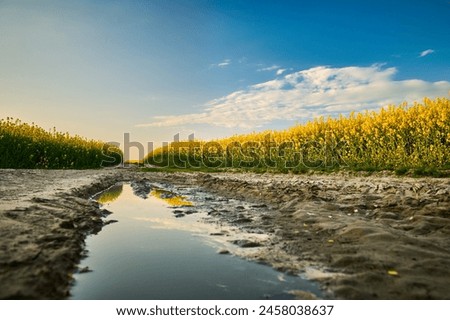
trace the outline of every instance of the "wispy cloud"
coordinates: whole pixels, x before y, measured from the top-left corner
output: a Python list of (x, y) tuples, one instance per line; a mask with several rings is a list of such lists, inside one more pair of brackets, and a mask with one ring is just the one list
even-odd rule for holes
[(226, 59), (221, 62), (214, 64), (209, 65), (212, 67), (214, 67), (223, 68), (229, 66), (231, 64), (231, 60), (230, 59)]
[(450, 82), (445, 81), (431, 82), (415, 79), (397, 81), (393, 78), (397, 71), (395, 67), (383, 69), (383, 65), (374, 65), (369, 67), (355, 67), (335, 68), (321, 66), (288, 74), (280, 78), (250, 86), (244, 90), (237, 91), (223, 97), (210, 101), (204, 105), (202, 112), (183, 115), (163, 116), (155, 117), (150, 123), (137, 125), (158, 127), (203, 124), (232, 128), (251, 129), (265, 125), (277, 120), (308, 120), (320, 115), (332, 115), (370, 109), (376, 109), (388, 104), (397, 104), (404, 101), (420, 100), (425, 97), (447, 96), (450, 88)]
[(239, 65), (240, 64), (243, 64), (247, 62), (248, 58), (244, 56), (242, 57), (238, 60)]
[(261, 68), (257, 69), (258, 72), (269, 71), (271, 71), (276, 70), (280, 68), (280, 66), (276, 65), (271, 65), (273, 66)]
[(435, 52), (433, 49), (429, 49), (422, 51), (419, 56), (420, 57), (424, 57), (431, 54)]

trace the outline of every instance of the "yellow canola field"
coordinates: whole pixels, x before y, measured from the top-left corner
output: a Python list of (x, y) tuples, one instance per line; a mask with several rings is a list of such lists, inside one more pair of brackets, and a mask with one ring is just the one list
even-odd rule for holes
[(369, 170), (402, 170), (424, 168), (450, 169), (450, 100), (446, 98), (437, 98), (432, 100), (425, 97), (421, 103), (417, 102), (410, 105), (404, 103), (397, 106), (390, 105), (376, 112), (351, 113), (348, 117), (328, 118), (321, 117), (307, 123), (298, 125), (283, 131), (265, 131), (257, 133), (238, 135), (227, 138), (210, 141), (194, 141), (174, 142), (163, 148), (159, 148), (148, 154), (144, 161), (154, 165), (174, 167), (211, 167), (215, 168), (234, 167), (274, 169), (276, 171), (300, 171), (315, 169), (343, 168)]
[(0, 168), (16, 168), (73, 169), (96, 168), (104, 166), (116, 165), (120, 163), (122, 159), (122, 151), (115, 147), (100, 141), (90, 140), (77, 136), (71, 136), (67, 133), (58, 132), (55, 128), (51, 131), (47, 131), (34, 124), (23, 123), (19, 120), (9, 118), (5, 119), (0, 119)]

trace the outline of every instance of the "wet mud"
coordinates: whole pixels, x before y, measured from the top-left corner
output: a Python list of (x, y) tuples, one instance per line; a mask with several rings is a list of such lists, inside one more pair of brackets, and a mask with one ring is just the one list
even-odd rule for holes
[[(380, 175), (366, 176), (344, 173), (328, 175), (285, 175), (237, 173), (183, 173), (143, 172), (119, 169), (76, 171), (48, 170), (0, 170), (0, 299), (61, 299), (69, 296), (73, 273), (84, 272), (77, 267), (85, 252), (84, 241), (87, 234), (99, 232), (105, 223), (104, 218), (109, 213), (89, 198), (119, 181), (131, 181), (137, 195), (144, 196), (156, 185), (175, 194), (192, 202), (193, 206), (173, 205), (173, 212), (181, 219), (187, 215), (198, 215), (203, 222), (217, 226), (209, 235), (219, 242), (218, 254), (233, 254), (271, 266), (280, 271), (305, 276), (318, 282), (326, 293), (326, 298), (349, 299), (450, 299), (450, 271), (450, 179), (414, 178), (401, 178)], [(315, 298), (304, 292), (298, 292), (298, 298)]]

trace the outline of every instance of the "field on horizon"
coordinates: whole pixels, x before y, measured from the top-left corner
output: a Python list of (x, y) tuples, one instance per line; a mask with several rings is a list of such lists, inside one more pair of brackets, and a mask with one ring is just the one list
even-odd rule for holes
[(122, 157), (122, 151), (118, 148), (100, 141), (87, 139), (76, 135), (72, 136), (67, 133), (59, 132), (54, 127), (52, 131), (47, 131), (33, 123), (32, 124), (22, 123), (19, 119), (8, 118), (4, 119), (0, 119), (0, 168), (53, 169), (79, 169), (96, 168), (116, 165), (120, 164)]
[[(166, 168), (203, 169), (238, 168), (251, 170), (300, 173), (315, 170), (323, 171), (340, 169), (374, 171), (389, 170), (402, 174), (412, 171), (420, 175), (446, 175), (450, 167), (450, 100), (446, 98), (439, 98), (432, 100), (424, 97), (423, 102), (416, 102), (411, 105), (388, 106), (377, 112), (352, 113), (346, 117), (329, 118), (320, 117), (312, 121), (281, 131), (265, 131), (233, 136), (227, 138), (208, 141), (186, 141), (174, 142), (151, 152), (140, 162)], [(0, 168), (80, 169), (119, 165), (123, 163), (123, 152), (118, 148), (100, 141), (87, 139), (54, 130), (48, 132), (34, 124), (29, 124), (10, 118), (0, 120)]]
[(432, 100), (424, 97), (423, 102), (416, 102), (411, 105), (403, 104), (396, 106), (391, 105), (376, 112), (352, 113), (346, 117), (330, 118), (320, 117), (305, 124), (295, 126), (289, 129), (280, 131), (268, 131), (234, 136), (227, 138), (208, 141), (188, 141), (174, 142), (167, 146), (156, 149), (145, 157), (144, 162), (153, 165), (172, 168), (242, 168), (268, 170), (279, 172), (305, 172), (309, 170), (331, 170), (344, 168), (352, 170), (394, 170), (400, 174), (412, 170), (418, 174), (439, 174), (439, 171), (450, 169), (450, 100), (446, 98), (439, 98)]

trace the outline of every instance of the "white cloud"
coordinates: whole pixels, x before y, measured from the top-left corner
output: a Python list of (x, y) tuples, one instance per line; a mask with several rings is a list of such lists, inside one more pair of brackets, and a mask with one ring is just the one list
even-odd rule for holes
[(276, 75), (281, 75), (288, 69), (278, 69), (276, 73)]
[(429, 82), (413, 79), (398, 81), (393, 79), (397, 68), (389, 68), (383, 69), (383, 65), (375, 65), (368, 67), (355, 67), (333, 68), (325, 66), (321, 66), (288, 74), (281, 78), (253, 85), (244, 90), (237, 91), (223, 97), (210, 101), (203, 106), (204, 112), (181, 115), (155, 117), (151, 123), (137, 125), (158, 127), (205, 124), (215, 126), (231, 128), (251, 129), (265, 125), (277, 120), (308, 120), (320, 115), (334, 115), (356, 111), (379, 108), (388, 104), (396, 104), (406, 101), (411, 102), (420, 100), (425, 96), (431, 97), (447, 96), (450, 88), (450, 81)]
[(273, 65), (269, 67), (265, 67), (263, 68), (257, 69), (258, 72), (267, 71), (272, 71), (280, 68), (281, 67), (277, 65)]
[(211, 67), (216, 67), (223, 68), (229, 66), (231, 64), (231, 60), (230, 59), (226, 59), (221, 62), (215, 64), (211, 64)]
[(422, 51), (419, 56), (420, 57), (424, 57), (435, 52), (435, 51), (431, 49), (427, 49), (427, 50)]

